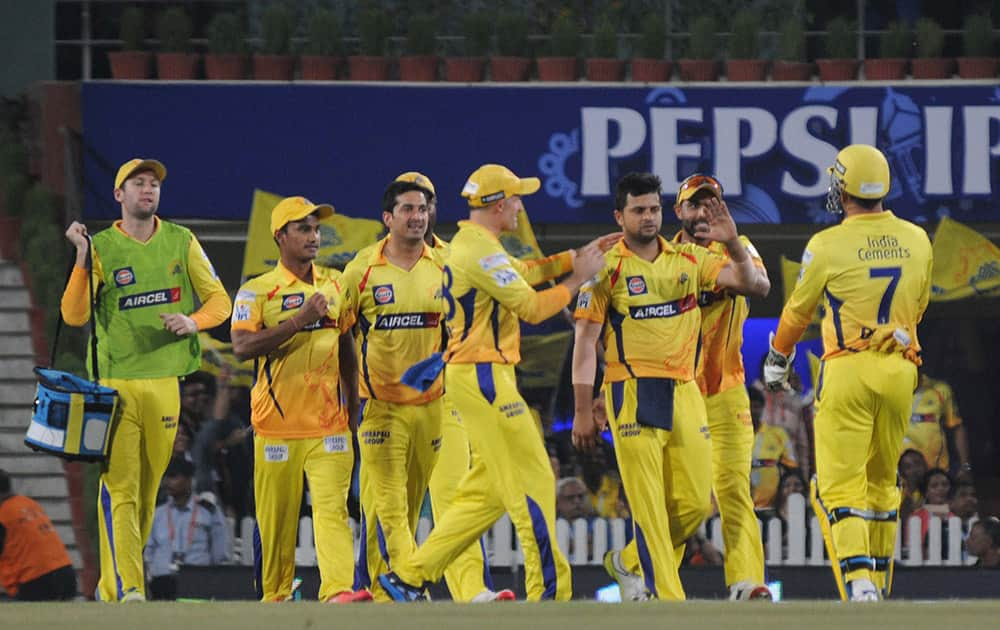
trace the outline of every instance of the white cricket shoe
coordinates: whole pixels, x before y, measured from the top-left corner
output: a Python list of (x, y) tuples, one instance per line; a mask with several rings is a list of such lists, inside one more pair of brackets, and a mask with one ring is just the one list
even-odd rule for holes
[(622, 601), (644, 601), (650, 599), (642, 576), (628, 571), (622, 563), (620, 550), (606, 552), (603, 561), (604, 567), (608, 575), (618, 583)]
[(849, 595), (849, 600), (853, 602), (866, 602), (879, 601), (880, 599), (878, 591), (872, 581), (865, 579), (856, 579), (848, 582), (847, 587)]

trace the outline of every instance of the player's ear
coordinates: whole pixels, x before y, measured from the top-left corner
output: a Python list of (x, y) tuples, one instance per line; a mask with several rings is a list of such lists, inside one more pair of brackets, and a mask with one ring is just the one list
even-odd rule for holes
[(616, 222), (619, 227), (623, 227), (623, 213), (621, 210), (615, 209), (613, 213)]

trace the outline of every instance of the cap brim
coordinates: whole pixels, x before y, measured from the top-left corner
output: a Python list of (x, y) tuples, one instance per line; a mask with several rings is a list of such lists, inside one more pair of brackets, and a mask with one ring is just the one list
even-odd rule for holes
[(334, 206), (327, 204), (320, 204), (314, 207), (314, 210), (308, 214), (317, 213), (318, 219), (323, 219), (327, 218), (331, 216), (336, 213)]
[(678, 204), (693, 197), (699, 190), (709, 190), (715, 198), (722, 199), (715, 187), (706, 182), (699, 186), (682, 190), (678, 194), (676, 202)]
[(147, 170), (152, 170), (161, 183), (165, 180), (167, 173), (165, 166), (157, 160), (151, 159), (147, 159), (142, 161), (128, 172), (122, 179), (120, 183), (123, 183), (132, 177), (135, 173)]
[(540, 188), (540, 179), (536, 177), (531, 177), (527, 178), (519, 178), (518, 193), (520, 195), (529, 195), (537, 192)]

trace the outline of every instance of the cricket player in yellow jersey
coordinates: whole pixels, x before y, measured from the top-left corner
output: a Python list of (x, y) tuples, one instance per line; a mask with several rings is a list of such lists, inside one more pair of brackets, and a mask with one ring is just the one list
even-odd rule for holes
[(842, 223), (813, 235), (805, 248), (798, 283), (784, 308), (764, 368), (764, 380), (771, 389), (785, 387), (797, 343), (821, 300), (825, 309), (822, 325), (824, 353), (816, 390), (815, 440), (817, 465), (810, 495), (823, 532), (841, 599), (872, 602), (890, 594), (900, 492), (896, 484), (897, 463), (910, 416), (919, 363), (917, 327), (929, 300), (932, 257), (930, 241), (922, 228), (892, 215), (882, 204), (891, 186), (888, 162), (878, 148), (852, 144), (839, 152), (830, 170), (831, 182), (827, 202), (828, 211), (846, 215)]
[(319, 220), (334, 213), (331, 205), (316, 205), (302, 197), (288, 197), (272, 209), (271, 228), (281, 256), (276, 268), (245, 283), (236, 296), (231, 328), (234, 354), (239, 360), (256, 359), (256, 379), (251, 394), (251, 419), (255, 434), (254, 482), (259, 540), (254, 542), (258, 594), (262, 601), (283, 601), (292, 597), (296, 541), (304, 473), (310, 488), (315, 545), (321, 580), (319, 600), (338, 603), (371, 600), (370, 592), (352, 590), (354, 550), (346, 505), (353, 465), (351, 425), (358, 406), (356, 353), (350, 329), (354, 323), (353, 314), (346, 306), (351, 299), (338, 271), (313, 265), (320, 242)]
[[(726, 290), (741, 294), (766, 295), (769, 285), (737, 233), (736, 227), (721, 196), (704, 195), (705, 220), (694, 225), (695, 238), (725, 243), (728, 257), (692, 243), (672, 243), (659, 236), (662, 219), (660, 179), (651, 173), (629, 173), (617, 183), (614, 215), (625, 236), (605, 257), (606, 265), (594, 280), (582, 289), (575, 314), (577, 320), (573, 364), (575, 412), (572, 442), (580, 450), (593, 449), (599, 427), (593, 417), (591, 401), (597, 363), (597, 344), (603, 330), (607, 363), (604, 380), (605, 398), (623, 483), (633, 515), (635, 551), (648, 595), (661, 599), (685, 599), (677, 570), (685, 542), (709, 513), (712, 480), (710, 443), (704, 402), (695, 379), (702, 320), (698, 302), (702, 293)], [(686, 185), (698, 187), (701, 180), (688, 179)]]
[(451, 506), (440, 520), (423, 546), (389, 573), (378, 577), (383, 587), (397, 601), (423, 600), (425, 584), (439, 579), (446, 567), (506, 511), (512, 516), (524, 554), (527, 599), (570, 599), (572, 589), (569, 565), (556, 545), (554, 476), (541, 437), (526, 404), (516, 389), (514, 367), (519, 361), (519, 319), (535, 323), (559, 313), (582, 283), (602, 266), (601, 248), (610, 246), (618, 235), (593, 241), (575, 255), (573, 272), (558, 286), (537, 293), (521, 273), (522, 263), (516, 263), (504, 250), (498, 238), (502, 231), (515, 229), (522, 196), (536, 192), (541, 185), (537, 178), (519, 178), (502, 165), (485, 164), (470, 175), (462, 191), (470, 206), (470, 220), (460, 222), (445, 269), (444, 296), (447, 303), (449, 341), (445, 354), (445, 387), (462, 423), (467, 429), (474, 455), (472, 467), (460, 482)]
[[(151, 533), (157, 492), (172, 452), (180, 408), (178, 378), (200, 369), (198, 331), (213, 328), (227, 319), (232, 304), (199, 242), (189, 230), (156, 217), (166, 167), (156, 160), (135, 158), (120, 166), (114, 182), (114, 195), (122, 210), (122, 220), (93, 236), (92, 280), (97, 301), (95, 325), (100, 339), (98, 365), (101, 383), (119, 391), (121, 416), (113, 431), (110, 457), (101, 476), (98, 503), (101, 573), (96, 596), (103, 601), (141, 601), (146, 598), (142, 551)], [(76, 263), (62, 298), (61, 311), (68, 325), (81, 326), (91, 318), (87, 267), (88, 234), (85, 225), (74, 221), (66, 231), (66, 237), (77, 249)], [(195, 309), (195, 294), (202, 304)]]
[[(343, 280), (353, 298), (347, 307), (357, 316), (360, 357), (360, 396), (365, 400), (359, 436), (363, 550), (355, 588), (371, 585), (370, 575), (379, 575), (406, 558), (416, 549), (414, 536), (424, 495), (441, 446), (443, 378), (441, 374), (425, 392), (401, 384), (402, 373), (410, 366), (441, 349), (444, 303), (441, 290), (444, 267), (423, 240), (428, 226), (427, 190), (415, 183), (394, 181), (384, 191), (382, 218), (390, 234), (347, 264)], [(379, 587), (372, 590), (376, 599), (390, 599)]]
[(904, 436), (904, 449), (913, 448), (923, 455), (928, 468), (940, 468), (949, 472), (949, 437), (952, 441), (960, 461), (958, 471), (959, 476), (967, 477), (971, 475), (971, 468), (967, 435), (950, 384), (930, 377), (921, 372), (917, 389), (915, 393), (909, 425)]
[[(437, 462), (432, 470), (429, 485), (431, 507), (434, 520), (439, 521), (450, 506), (459, 482), (471, 467), (471, 453), (468, 435), (446, 393), (443, 397), (444, 412), (441, 421), (441, 439)], [(515, 596), (510, 589), (494, 590), (484, 543), (482, 539), (473, 543), (454, 560), (443, 573), (453, 601), (481, 603), (512, 600)], [(428, 201), (428, 224), (424, 239), (434, 256), (443, 266), (448, 258), (449, 244), (434, 233), (437, 219), (437, 198), (433, 182), (422, 173), (411, 171), (397, 176), (396, 181), (412, 182), (424, 188)], [(565, 271), (560, 267), (552, 270), (556, 276), (570, 271), (572, 263), (569, 259)], [(446, 336), (441, 341), (446, 344)]]
[[(726, 584), (732, 600), (772, 599), (765, 583), (763, 545), (750, 491), (750, 472), (754, 437), (742, 355), (743, 327), (749, 313), (749, 299), (722, 289), (700, 293), (699, 297), (702, 319), (702, 346), (695, 379), (704, 398), (712, 442), (713, 488), (720, 512), (725, 553), (724, 563)], [(682, 182), (673, 208), (683, 228), (674, 237), (673, 243), (694, 243), (726, 258), (728, 254), (724, 244), (697, 237), (699, 227), (707, 224), (706, 200), (713, 197), (721, 200), (723, 191), (721, 184), (713, 176), (696, 174)], [(758, 290), (766, 294), (771, 287), (762, 258), (746, 236), (739, 239), (749, 253), (758, 273)]]

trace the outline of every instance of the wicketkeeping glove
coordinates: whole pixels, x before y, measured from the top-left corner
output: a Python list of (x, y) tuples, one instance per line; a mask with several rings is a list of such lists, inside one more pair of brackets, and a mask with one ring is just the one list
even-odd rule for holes
[(763, 372), (763, 376), (765, 384), (769, 390), (774, 391), (785, 389), (788, 377), (795, 355), (795, 349), (787, 356), (774, 348), (773, 344), (775, 333), (771, 332), (769, 338), (769, 351), (764, 363)]

